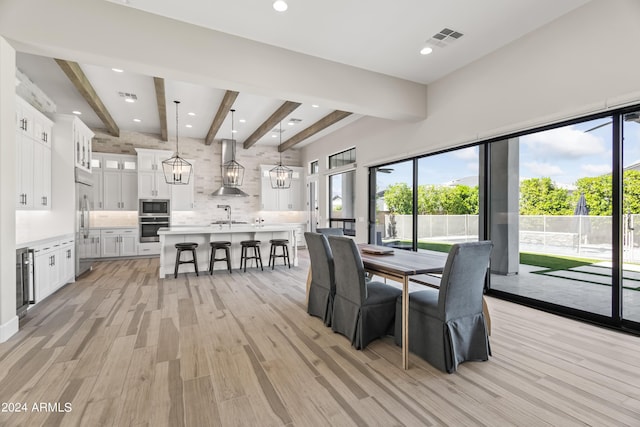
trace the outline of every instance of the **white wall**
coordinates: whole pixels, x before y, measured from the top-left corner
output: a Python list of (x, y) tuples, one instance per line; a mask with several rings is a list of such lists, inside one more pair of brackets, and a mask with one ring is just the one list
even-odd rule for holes
[[(15, 96), (0, 96), (0, 180), (1, 184), (0, 189), (0, 330), (0, 342), (4, 342), (18, 330), (18, 319), (16, 315), (16, 291), (15, 287), (16, 279), (14, 266), (15, 262), (15, 197), (16, 193), (15, 146)], [(0, 37), (0, 93), (8, 93), (13, 94), (15, 90), (15, 51), (4, 38)]]
[[(357, 231), (358, 241), (367, 241), (367, 166), (440, 150), (578, 116), (640, 102), (640, 57), (637, 53), (637, 42), (640, 38), (640, 0), (594, 0), (588, 4), (478, 61), (428, 86), (428, 118), (418, 123), (405, 123), (366, 117), (305, 147), (303, 151), (303, 164), (319, 159), (321, 174), (326, 172), (326, 156), (355, 145), (357, 153), (356, 203)], [(320, 179), (319, 199), (321, 212), (327, 212), (326, 179)]]

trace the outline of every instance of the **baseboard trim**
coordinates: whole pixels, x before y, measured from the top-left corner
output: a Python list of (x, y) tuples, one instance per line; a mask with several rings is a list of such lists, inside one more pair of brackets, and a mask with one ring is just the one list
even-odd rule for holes
[(14, 316), (13, 318), (4, 324), (0, 325), (0, 343), (7, 341), (11, 337), (18, 332), (19, 328), (19, 320), (18, 316)]

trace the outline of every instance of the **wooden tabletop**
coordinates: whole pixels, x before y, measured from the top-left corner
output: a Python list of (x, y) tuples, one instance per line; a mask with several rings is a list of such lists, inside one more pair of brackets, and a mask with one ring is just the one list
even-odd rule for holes
[(376, 254), (368, 252), (368, 250), (389, 250), (389, 247), (364, 244), (358, 244), (365, 269), (390, 274), (401, 276), (408, 276), (429, 273), (438, 273), (443, 271), (448, 254), (444, 253), (430, 251), (428, 252), (416, 252), (399, 249), (393, 249), (393, 253), (389, 254)]

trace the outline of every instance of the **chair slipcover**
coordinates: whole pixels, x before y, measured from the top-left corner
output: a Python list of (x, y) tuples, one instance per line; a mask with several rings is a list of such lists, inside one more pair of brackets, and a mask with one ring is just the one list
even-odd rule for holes
[(335, 292), (334, 260), (326, 237), (319, 233), (304, 232), (304, 236), (306, 241), (310, 259), (312, 280), (310, 285), (307, 312), (311, 315), (321, 318), (326, 326), (330, 326)]
[[(482, 302), (484, 283), (493, 244), (489, 241), (453, 244), (447, 259), (439, 288), (409, 293), (409, 349), (423, 358), (436, 368), (449, 373), (455, 372), (459, 363), (466, 361), (487, 361), (490, 354), (489, 339), (487, 333)], [(395, 329), (395, 343), (402, 345), (401, 323), (402, 297), (397, 300), (397, 313)]]
[(375, 281), (366, 282), (364, 268), (359, 251), (354, 241), (350, 237), (329, 236), (328, 240), (334, 257), (336, 288), (331, 326), (333, 331), (346, 336), (357, 349), (363, 349), (372, 341), (383, 336), (393, 334), (396, 299), (403, 293), (400, 289)]
[(315, 232), (320, 233), (326, 236), (334, 235), (337, 236), (343, 236), (344, 232), (342, 228), (317, 228)]

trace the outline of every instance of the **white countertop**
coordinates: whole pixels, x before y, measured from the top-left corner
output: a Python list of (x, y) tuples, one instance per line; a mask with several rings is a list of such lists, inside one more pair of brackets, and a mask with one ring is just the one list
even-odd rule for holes
[(253, 233), (266, 232), (289, 231), (297, 228), (295, 224), (276, 224), (260, 226), (257, 226), (249, 224), (233, 224), (230, 228), (227, 224), (219, 225), (202, 226), (186, 226), (182, 225), (166, 228), (160, 228), (157, 233), (161, 236), (166, 235), (202, 234), (217, 234), (240, 233)]

